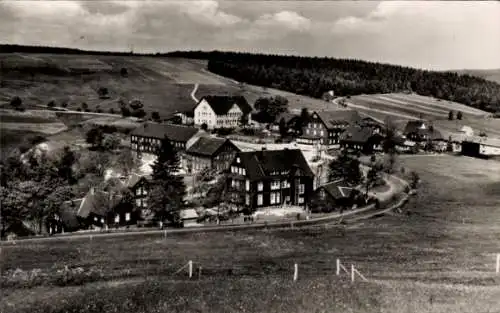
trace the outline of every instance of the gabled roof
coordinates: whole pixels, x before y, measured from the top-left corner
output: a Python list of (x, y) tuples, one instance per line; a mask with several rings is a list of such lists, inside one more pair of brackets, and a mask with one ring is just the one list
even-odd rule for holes
[(132, 175), (131, 173), (126, 181), (125, 180), (124, 187), (130, 188), (134, 188), (142, 179), (148, 180), (149, 178), (148, 176), (140, 175), (136, 173), (132, 173)]
[(350, 126), (352, 127), (347, 128), (342, 134), (340, 138), (341, 141), (347, 141), (351, 142), (364, 143), (368, 142), (368, 140), (374, 136), (376, 136), (382, 138), (382, 136), (374, 133), (373, 130), (367, 127), (354, 126)]
[(230, 140), (222, 138), (208, 137), (201, 137), (191, 145), (186, 151), (188, 154), (206, 156), (211, 157), (215, 155), (220, 149), (222, 147), (226, 144), (227, 145), (231, 145), (235, 151), (240, 151)]
[(426, 124), (424, 121), (408, 121), (408, 122), (405, 127), (404, 134), (406, 135), (411, 133), (415, 133), (419, 135), (427, 135), (432, 140), (438, 140), (443, 139), (441, 132), (437, 130), (433, 127), (429, 128), (431, 125)]
[(361, 118), (358, 112), (354, 110), (337, 110), (333, 111), (316, 111), (312, 113), (316, 113), (323, 122), (328, 129), (334, 128), (340, 124), (352, 124), (357, 122), (361, 120)]
[(268, 150), (260, 151), (242, 152), (238, 153), (236, 158), (240, 158), (242, 166), (246, 168), (248, 178), (254, 180), (273, 176), (273, 172), (282, 175), (281, 173), (289, 173), (293, 168), (298, 168), (303, 171), (305, 176), (313, 177), (314, 175), (302, 153), (300, 149), (291, 149), (289, 150), (286, 149), (282, 150)]
[(84, 198), (80, 199), (76, 199), (63, 202), (63, 203), (59, 212), (60, 217), (65, 228), (73, 229), (77, 229), (80, 225), (80, 224), (77, 218), (77, 210), (78, 210), (83, 199)]
[(138, 127), (131, 132), (131, 135), (156, 138), (162, 140), (166, 135), (169, 140), (180, 142), (186, 142), (200, 131), (196, 128), (187, 126), (171, 124), (161, 124), (148, 122), (143, 125)]
[(77, 212), (77, 216), (82, 218), (86, 218), (92, 213), (103, 216), (105, 215), (108, 208), (106, 205), (102, 205), (101, 200), (110, 199), (108, 205), (113, 208), (121, 202), (121, 197), (117, 196), (110, 196), (109, 192), (99, 191), (101, 190), (96, 191), (90, 190), (87, 194), (82, 200), (80, 204), (79, 208)]
[(357, 122), (358, 125), (363, 126), (374, 126), (383, 127), (385, 126), (384, 123), (382, 123), (378, 121), (371, 117), (365, 117), (363, 118)]
[(351, 192), (352, 192), (353, 188), (347, 186), (343, 180), (339, 180), (335, 181), (322, 185), (317, 189), (323, 189), (331, 196), (336, 199), (341, 198), (345, 198), (349, 197)]
[(197, 219), (199, 216), (195, 209), (189, 208), (191, 209), (185, 209), (181, 210), (179, 214), (181, 219), (183, 220), (190, 219)]
[(248, 103), (246, 99), (242, 96), (205, 96), (200, 99), (199, 104), (202, 100), (206, 100), (206, 101), (217, 115), (226, 115), (235, 103), (245, 115), (252, 111), (252, 107)]
[(293, 119), (300, 118), (300, 116), (296, 114), (288, 112), (283, 112), (278, 115), (275, 120), (275, 123), (278, 124), (280, 123), (281, 119), (285, 119), (284, 120), (286, 124), (290, 123)]

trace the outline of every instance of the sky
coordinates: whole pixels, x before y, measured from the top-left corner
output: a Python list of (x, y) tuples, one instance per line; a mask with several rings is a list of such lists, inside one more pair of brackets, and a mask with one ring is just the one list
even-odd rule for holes
[(70, 47), (93, 50), (124, 51), (149, 52), (166, 52), (176, 50), (223, 50), (349, 58), (383, 62), (436, 70), (463, 69), (485, 69), (500, 68), (500, 2), (404, 1), (292, 1), (221, 0), (107, 1), (94, 0), (84, 1), (32, 1), (0, 0), (0, 43)]

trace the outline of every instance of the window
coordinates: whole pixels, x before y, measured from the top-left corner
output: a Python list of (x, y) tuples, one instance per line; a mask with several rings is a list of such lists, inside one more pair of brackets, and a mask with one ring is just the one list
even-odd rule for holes
[(146, 188), (143, 186), (142, 189), (142, 195), (147, 195), (147, 193), (148, 193)]
[(234, 188), (236, 187), (236, 181), (237, 180), (233, 179), (231, 181), (231, 187)]
[(263, 195), (261, 194), (259, 194), (257, 198), (257, 205), (261, 206), (263, 203)]
[(325, 192), (322, 188), (320, 191), (320, 199), (324, 200), (326, 196), (325, 193)]
[(236, 163), (240, 163), (240, 159), (238, 156), (236, 159)]
[(101, 218), (101, 223), (105, 224), (104, 223), (104, 218)]
[(245, 203), (246, 205), (250, 205), (250, 196), (251, 195), (247, 194), (245, 196)]
[(276, 195), (276, 203), (279, 204), (281, 203), (281, 193), (277, 192)]
[(125, 213), (125, 221), (130, 221), (130, 213), (126, 212), (128, 213)]
[(322, 129), (320, 132), (321, 137), (322, 136), (324, 135), (324, 131)]
[(276, 203), (276, 193), (274, 192), (270, 194), (270, 204), (272, 205)]
[(245, 186), (246, 191), (250, 191), (250, 182), (251, 181), (247, 180), (246, 179)]
[(263, 191), (263, 182), (259, 182), (258, 185), (258, 191)]
[(142, 206), (141, 203), (141, 199), (136, 199), (136, 205), (137, 207), (141, 207)]
[(304, 198), (303, 197), (299, 197), (298, 199), (298, 203), (301, 204), (305, 203), (304, 202)]
[(306, 129), (306, 134), (309, 134), (309, 129)]
[(275, 190), (280, 189), (280, 181), (278, 180), (274, 180), (276, 181), (272, 181), (271, 184), (271, 190)]
[(284, 180), (282, 182), (282, 188), (289, 188), (290, 186), (288, 181)]
[(313, 135), (316, 135), (316, 130), (313, 130)]
[(305, 190), (305, 185), (303, 184), (299, 184), (299, 194), (303, 194)]
[(121, 222), (120, 221), (120, 216), (117, 214), (115, 217), (115, 218), (114, 222), (117, 223)]
[(237, 173), (237, 168), (234, 166), (231, 167), (231, 172), (233, 173)]

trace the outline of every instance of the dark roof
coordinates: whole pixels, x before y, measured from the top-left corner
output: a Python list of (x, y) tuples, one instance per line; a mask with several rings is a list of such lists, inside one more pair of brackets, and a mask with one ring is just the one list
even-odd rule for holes
[(173, 141), (182, 142), (186, 142), (194, 136), (199, 130), (196, 128), (187, 126), (171, 124), (161, 124), (148, 122), (143, 125), (134, 129), (131, 133), (131, 135), (156, 138), (161, 140), (164, 136)]
[(312, 177), (314, 175), (300, 149), (285, 149), (283, 150), (269, 150), (245, 152), (241, 152), (236, 156), (240, 158), (242, 164), (246, 169), (248, 177), (253, 180), (273, 176), (273, 172), (281, 173), (285, 172), (287, 173), (295, 167), (297, 167), (305, 173), (304, 175)]
[(419, 135), (426, 135), (430, 137), (430, 139), (434, 140), (438, 140), (443, 139), (441, 132), (437, 130), (433, 127), (429, 128), (431, 126), (422, 121), (408, 121), (408, 122), (405, 127), (404, 134), (407, 135), (411, 133), (415, 133)]
[(200, 137), (197, 141), (192, 144), (186, 152), (189, 154), (205, 156), (211, 157), (215, 155), (219, 150), (219, 149), (225, 145), (231, 145), (235, 151), (240, 151), (230, 140), (222, 138), (208, 137)]
[(245, 116), (252, 111), (252, 107), (248, 103), (246, 99), (242, 96), (205, 96), (200, 99), (200, 102), (205, 99), (210, 106), (217, 115), (224, 115), (228, 113), (228, 112), (234, 104), (237, 104)]
[[(101, 190), (96, 191), (90, 190), (87, 194), (82, 200), (80, 204), (79, 208), (77, 212), (77, 216), (83, 218), (87, 218), (91, 212), (92, 213), (102, 216), (105, 216), (108, 208), (101, 201), (105, 202), (104, 198), (105, 199), (110, 197), (110, 194), (108, 192), (100, 191)], [(112, 196), (109, 205), (113, 207), (117, 206), (121, 202), (121, 198), (118, 196)]]
[(358, 112), (354, 110), (338, 110), (334, 111), (314, 111), (320, 118), (328, 129), (335, 128), (339, 124), (350, 124), (355, 123), (361, 120), (361, 118)]
[(67, 229), (73, 230), (79, 228), (80, 224), (77, 217), (77, 211), (82, 201), (82, 199), (74, 199), (76, 200), (65, 201), (61, 207), (59, 214), (62, 221), (64, 227)]
[(338, 180), (326, 184), (319, 187), (318, 189), (323, 189), (331, 196), (336, 199), (341, 198), (345, 198), (349, 197), (351, 192), (352, 192), (353, 188), (349, 187), (343, 180)]
[(347, 141), (351, 142), (364, 143), (368, 142), (368, 140), (374, 136), (380, 137), (381, 138), (382, 136), (374, 133), (373, 130), (367, 127), (351, 126), (351, 127), (347, 128), (342, 134), (340, 138), (341, 141)]
[(386, 126), (382, 123), (376, 120), (371, 117), (365, 117), (356, 123), (361, 126), (376, 126), (382, 127)]
[(282, 113), (281, 113), (276, 117), (275, 122), (277, 124), (279, 124), (282, 118), (283, 118), (286, 124), (290, 123), (293, 120), (300, 117), (299, 115), (292, 113), (288, 112), (284, 112)]
[(144, 179), (148, 181), (149, 177), (144, 175), (140, 175), (136, 173), (131, 173), (128, 178), (124, 183), (124, 187), (129, 188), (134, 188), (138, 183)]

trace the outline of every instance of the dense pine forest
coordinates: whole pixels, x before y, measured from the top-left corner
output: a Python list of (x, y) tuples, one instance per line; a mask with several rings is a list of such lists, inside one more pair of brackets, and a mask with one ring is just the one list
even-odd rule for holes
[(441, 99), (459, 102), (473, 107), (492, 112), (500, 112), (500, 84), (474, 76), (457, 74), (456, 72), (441, 72), (421, 70), (407, 67), (348, 59), (343, 59), (273, 55), (227, 52), (181, 51), (167, 53), (141, 54), (130, 52), (90, 51), (67, 48), (35, 46), (9, 45), (0, 45), (0, 53), (43, 53), (66, 54), (107, 55), (132, 56), (177, 57), (208, 60), (208, 70), (215, 73), (246, 83), (280, 89), (317, 98), (321, 98), (326, 91), (333, 90), (336, 95), (343, 96), (362, 94), (401, 92), (414, 92), (421, 95), (432, 96)]
[(275, 88), (313, 97), (320, 98), (326, 91), (333, 90), (337, 95), (344, 96), (363, 94), (402, 92), (414, 92), (421, 95), (435, 97), (441, 99), (459, 102), (473, 107), (492, 112), (500, 111), (500, 85), (484, 79), (467, 75), (462, 75), (452, 72), (441, 72), (421, 70), (412, 68), (357, 60), (310, 57), (304, 57), (224, 52), (174, 52), (169, 56), (186, 57), (200, 59), (208, 59), (208, 70), (215, 73), (246, 83)]

